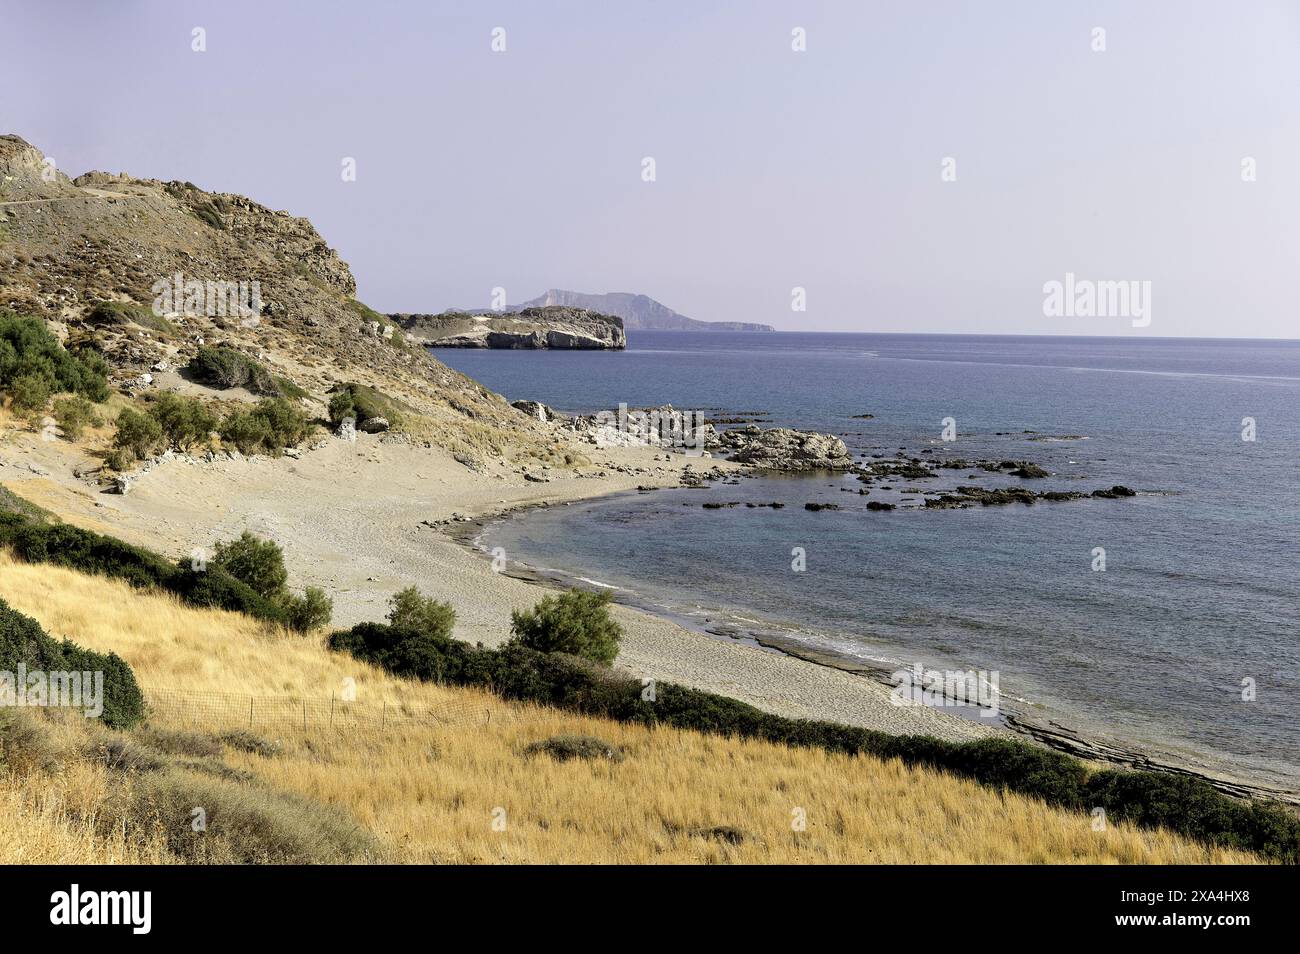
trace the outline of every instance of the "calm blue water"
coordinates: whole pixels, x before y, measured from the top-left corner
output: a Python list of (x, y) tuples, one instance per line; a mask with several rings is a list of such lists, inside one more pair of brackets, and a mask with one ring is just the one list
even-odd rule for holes
[[(1093, 489), (1121, 483), (1143, 492), (1135, 499), (946, 511), (874, 513), (861, 509), (868, 499), (897, 499), (909, 480), (862, 498), (839, 490), (861, 484), (833, 476), (745, 480), (739, 485), (622, 496), (530, 513), (494, 526), (488, 539), (517, 560), (611, 583), (673, 612), (711, 619), (731, 614), (798, 629), (801, 638), (875, 663), (997, 670), (1005, 695), (1030, 702), (1036, 717), (1268, 783), (1300, 787), (1300, 636), (1300, 561), (1300, 342), (1273, 342), (819, 334), (639, 333), (624, 353), (441, 350), (437, 357), (512, 399), (535, 399), (572, 412), (671, 403), (680, 409), (769, 412), (772, 423), (837, 433), (858, 453), (1032, 459), (1055, 476), (1027, 483), (1035, 489)], [(704, 500), (778, 500), (787, 508), (702, 510)], [(809, 514), (802, 505), (815, 499), (838, 503), (842, 511)], [(958, 442), (939, 442), (945, 417), (957, 419)], [(791, 571), (791, 549), (807, 550), (807, 572)], [(984, 474), (978, 483), (988, 487), (1017, 485), (1013, 478)], [(1258, 440), (1241, 440), (1243, 417), (1257, 420)], [(1092, 571), (1093, 548), (1106, 548), (1106, 572)], [(1255, 701), (1241, 700), (1246, 677), (1257, 684)], [(973, 483), (962, 470), (948, 473), (947, 483)]]

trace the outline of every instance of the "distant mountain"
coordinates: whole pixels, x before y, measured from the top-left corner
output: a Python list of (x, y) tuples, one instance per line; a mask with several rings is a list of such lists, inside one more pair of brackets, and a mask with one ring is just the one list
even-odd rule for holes
[(720, 321), (700, 321), (682, 315), (646, 295), (627, 293), (590, 294), (557, 289), (550, 289), (541, 296), (521, 304), (520, 308), (548, 306), (568, 306), (621, 317), (627, 330), (680, 331), (720, 331), (773, 332), (773, 328), (766, 324)]

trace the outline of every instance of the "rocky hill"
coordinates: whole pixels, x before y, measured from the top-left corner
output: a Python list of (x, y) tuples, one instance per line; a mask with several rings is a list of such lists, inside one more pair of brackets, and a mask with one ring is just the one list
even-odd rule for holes
[(454, 347), (508, 349), (576, 349), (581, 350), (622, 349), (627, 346), (622, 318), (574, 307), (550, 306), (525, 308), (520, 311), (500, 314), (448, 312), (437, 315), (395, 314), (390, 317), (402, 327), (411, 341), (435, 347)]
[[(147, 388), (150, 371), (182, 368), (202, 344), (225, 344), (263, 365), (305, 402), (323, 404), (331, 386), (353, 381), (382, 390), (428, 419), (433, 439), (457, 449), (467, 442), (500, 450), (508, 445), (530, 446), (543, 439), (535, 425), (498, 396), (407, 343), (391, 321), (355, 299), (356, 283), (348, 267), (306, 219), (268, 208), (240, 195), (210, 193), (190, 183), (93, 172), (71, 179), (49, 166), (41, 152), (18, 136), (0, 136), (0, 307), (43, 318), (67, 345), (91, 344), (110, 360), (114, 384)], [(255, 309), (226, 308), (226, 287), (256, 290)]]
[(646, 295), (627, 293), (590, 294), (551, 288), (542, 295), (523, 304), (521, 308), (552, 306), (564, 306), (584, 309), (621, 317), (627, 330), (718, 331), (773, 332), (774, 328), (765, 324), (719, 321), (699, 321), (680, 314)]

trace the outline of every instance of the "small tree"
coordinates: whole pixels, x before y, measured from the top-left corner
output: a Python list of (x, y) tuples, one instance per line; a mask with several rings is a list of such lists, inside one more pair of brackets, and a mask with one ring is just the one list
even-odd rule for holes
[(428, 634), (440, 639), (449, 639), (456, 619), (455, 610), (448, 604), (423, 596), (416, 587), (411, 586), (395, 594), (390, 600), (389, 623), (395, 629), (406, 632)]
[(92, 423), (96, 426), (101, 422), (96, 418), (94, 405), (88, 400), (78, 395), (58, 398), (54, 403), (54, 416), (59, 427), (68, 440), (78, 440), (85, 426)]
[(287, 581), (287, 571), (284, 564), (282, 550), (274, 541), (262, 540), (246, 530), (237, 540), (216, 544), (213, 562), (247, 585), (260, 595), (269, 599), (278, 599), (284, 595)]
[(332, 617), (333, 603), (321, 588), (308, 586), (301, 596), (287, 596), (283, 602), (288, 624), (295, 631), (304, 633), (327, 625)]
[(47, 405), (51, 396), (51, 387), (46, 376), (35, 373), (26, 373), (15, 377), (9, 387), (12, 398), (12, 406), (15, 412), (39, 411)]
[(118, 416), (114, 446), (128, 452), (138, 459), (142, 459), (151, 455), (161, 443), (163, 436), (162, 428), (154, 418), (130, 408), (124, 408)]
[(618, 645), (623, 633), (621, 626), (610, 616), (608, 608), (613, 596), (609, 591), (593, 592), (571, 590), (558, 596), (547, 596), (533, 610), (512, 612), (512, 633), (515, 641), (530, 648), (545, 652), (565, 652), (605, 664), (612, 663), (618, 652)]
[(209, 440), (210, 433), (217, 427), (217, 416), (196, 398), (189, 398), (173, 393), (163, 393), (150, 408), (148, 413), (159, 423), (163, 436), (170, 445), (182, 451)]

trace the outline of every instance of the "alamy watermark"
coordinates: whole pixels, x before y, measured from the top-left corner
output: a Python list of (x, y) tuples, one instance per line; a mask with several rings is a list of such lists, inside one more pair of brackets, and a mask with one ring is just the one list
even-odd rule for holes
[(642, 442), (703, 451), (712, 430), (702, 411), (681, 411), (669, 408), (657, 408), (645, 410), (629, 410), (627, 403), (620, 403), (617, 412), (605, 410), (597, 413), (594, 419), (599, 426), (615, 428), (619, 431), (631, 435)]
[(982, 717), (993, 717), (999, 714), (999, 671), (971, 670), (944, 670), (925, 668), (918, 661), (912, 668), (894, 672), (891, 677), (894, 687), (891, 693), (891, 702), (896, 705), (927, 705), (937, 707), (979, 708)]
[(1134, 328), (1148, 327), (1151, 323), (1151, 282), (1134, 280), (1104, 281), (1077, 279), (1074, 273), (1067, 272), (1063, 281), (1051, 280), (1043, 285), (1043, 312), (1046, 317), (1129, 318)]
[(58, 671), (28, 670), (25, 664), (20, 661), (16, 671), (0, 670), (0, 707), (63, 708), (80, 709), (87, 718), (98, 718), (103, 712), (104, 688), (104, 673), (100, 671)]
[(188, 317), (224, 317), (239, 318), (244, 325), (252, 327), (259, 323), (263, 307), (259, 281), (234, 281), (188, 278), (180, 271), (172, 276), (161, 278), (150, 287), (154, 295), (153, 312), (156, 316), (181, 315)]

